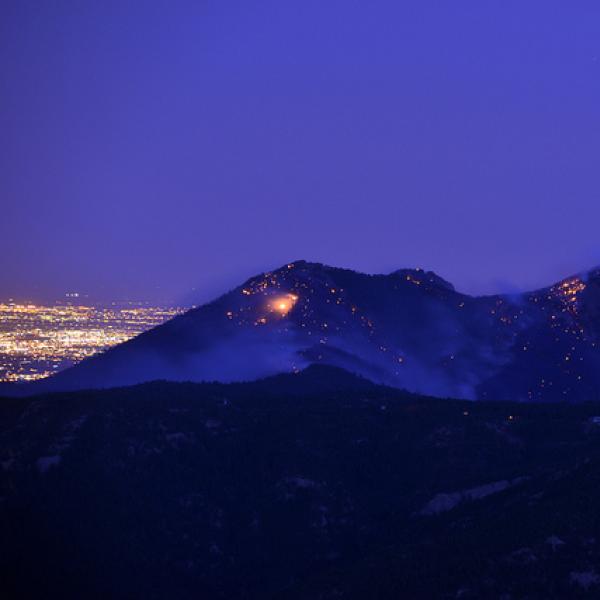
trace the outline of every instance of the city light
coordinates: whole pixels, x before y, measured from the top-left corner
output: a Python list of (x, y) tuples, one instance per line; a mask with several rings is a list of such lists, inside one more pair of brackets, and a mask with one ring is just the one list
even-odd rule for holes
[(100, 307), (66, 304), (47, 305), (10, 303), (0, 303), (0, 381), (30, 381), (47, 377), (84, 359), (115, 345), (126, 341), (182, 312), (181, 308), (150, 307), (143, 305), (108, 306)]

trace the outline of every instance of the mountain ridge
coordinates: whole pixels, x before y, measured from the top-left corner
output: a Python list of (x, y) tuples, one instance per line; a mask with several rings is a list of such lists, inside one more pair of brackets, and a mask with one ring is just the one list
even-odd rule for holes
[(252, 277), (225, 294), (47, 380), (26, 387), (27, 392), (122, 386), (158, 379), (178, 381), (244, 381), (296, 370), (320, 363), (341, 367), (376, 382), (428, 395), (474, 399), (495, 399), (527, 401), (564, 400), (577, 402), (597, 398), (600, 387), (598, 343), (600, 339), (600, 268), (567, 278), (549, 287), (521, 294), (473, 296), (456, 291), (453, 285), (433, 272), (416, 269), (399, 269), (387, 274), (369, 274), (300, 260)]

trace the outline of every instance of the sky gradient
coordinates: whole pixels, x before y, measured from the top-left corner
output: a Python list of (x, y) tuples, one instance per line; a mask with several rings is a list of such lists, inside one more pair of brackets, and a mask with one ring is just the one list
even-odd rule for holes
[(437, 271), (461, 290), (476, 293), (533, 288), (600, 263), (600, 4), (595, 1), (439, 1), (357, 0), (157, 1), (3, 0), (0, 9), (0, 296), (54, 297), (75, 289), (103, 298), (204, 301), (257, 272), (302, 258), (375, 273), (416, 266)]

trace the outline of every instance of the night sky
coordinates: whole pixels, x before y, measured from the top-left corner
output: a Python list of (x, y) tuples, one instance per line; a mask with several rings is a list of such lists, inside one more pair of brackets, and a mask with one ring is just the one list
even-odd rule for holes
[(0, 4), (0, 296), (54, 297), (75, 289), (97, 297), (160, 300), (206, 300), (255, 273), (300, 258), (375, 272), (418, 266), (437, 271), (461, 290), (478, 293), (536, 287), (600, 263), (600, 7), (599, 1), (556, 1), (298, 0), (213, 1), (3, 0)]

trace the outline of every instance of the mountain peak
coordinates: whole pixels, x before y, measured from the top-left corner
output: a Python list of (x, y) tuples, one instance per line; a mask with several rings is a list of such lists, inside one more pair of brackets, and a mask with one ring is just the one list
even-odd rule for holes
[(417, 268), (413, 269), (403, 268), (392, 272), (389, 276), (399, 277), (412, 282), (417, 282), (423, 284), (427, 283), (427, 284), (453, 291), (455, 291), (455, 286), (432, 271), (424, 271), (423, 269)]
[[(435, 273), (419, 269), (400, 269), (388, 274), (372, 275), (299, 259), (252, 278), (211, 303), (192, 310), (109, 351), (31, 387), (31, 392), (126, 385), (156, 379), (179, 381), (249, 381), (273, 375), (299, 371), (311, 365), (337, 366), (378, 383), (436, 396), (452, 396), (475, 399), (556, 400), (582, 401), (598, 398), (600, 353), (600, 269), (529, 294), (473, 297), (455, 292), (453, 286)], [(305, 374), (320, 380), (334, 378), (332, 371), (316, 371)]]
[(325, 273), (337, 274), (353, 274), (361, 276), (374, 276), (400, 278), (415, 283), (427, 284), (453, 291), (455, 291), (454, 285), (432, 271), (426, 271), (420, 268), (401, 268), (391, 272), (388, 275), (367, 273), (347, 268), (337, 267), (318, 262), (312, 262), (301, 259), (284, 265), (271, 273), (275, 274), (279, 274), (288, 272), (294, 270), (301, 272), (321, 275)]

